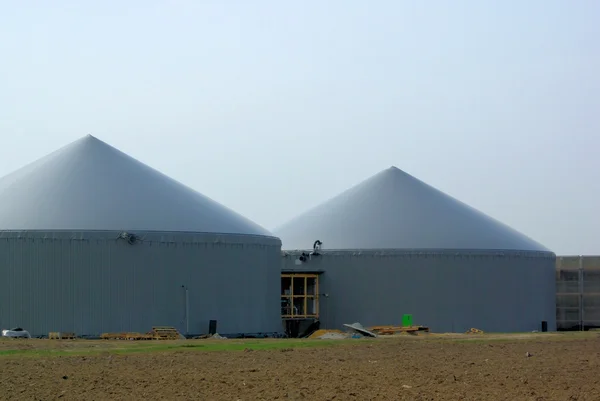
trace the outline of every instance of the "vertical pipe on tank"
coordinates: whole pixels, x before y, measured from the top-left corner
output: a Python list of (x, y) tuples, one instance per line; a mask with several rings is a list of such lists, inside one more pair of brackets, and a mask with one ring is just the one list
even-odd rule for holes
[(186, 336), (189, 335), (189, 290), (187, 286), (185, 288), (185, 292), (186, 312)]
[(186, 336), (189, 335), (189, 291), (187, 286), (185, 285), (180, 286), (184, 289), (185, 293), (185, 303), (184, 308), (185, 318), (186, 332), (185, 331)]

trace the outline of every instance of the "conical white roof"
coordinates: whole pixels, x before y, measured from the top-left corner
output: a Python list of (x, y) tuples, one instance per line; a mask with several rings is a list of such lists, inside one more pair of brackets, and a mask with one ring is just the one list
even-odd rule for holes
[(172, 232), (215, 233), (272, 236), (267, 230), (210, 199), (121, 152), (92, 136), (86, 136), (0, 179), (0, 230), (61, 230), (94, 231), (114, 230)]
[(323, 241), (322, 249), (336, 250), (365, 249), (493, 250), (550, 251), (543, 246), (522, 234), (434, 188), (395, 167), (391, 167), (377, 174), (328, 201), (303, 214), (274, 230), (275, 234), (281, 238), (284, 250), (311, 249), (315, 240)]

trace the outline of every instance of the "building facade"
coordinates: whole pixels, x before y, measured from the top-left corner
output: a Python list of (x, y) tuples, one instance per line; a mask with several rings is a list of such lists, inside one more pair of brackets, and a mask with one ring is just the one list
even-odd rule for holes
[(584, 330), (600, 327), (600, 256), (593, 256), (561, 256), (557, 258), (556, 267), (557, 307), (556, 311), (557, 319), (557, 329), (562, 330)]

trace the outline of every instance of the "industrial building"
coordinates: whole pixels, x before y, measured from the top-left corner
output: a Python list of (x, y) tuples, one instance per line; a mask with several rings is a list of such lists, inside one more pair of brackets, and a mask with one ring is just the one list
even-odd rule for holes
[(411, 314), (415, 325), (424, 325), (437, 332), (463, 332), (472, 328), (495, 332), (509, 332), (543, 330), (556, 331), (556, 309), (555, 254), (530, 238), (428, 185), (394, 166), (379, 173), (326, 202), (302, 214), (273, 231), (282, 240), (284, 252), (282, 272), (281, 311), (283, 319), (289, 322), (309, 324), (318, 321), (322, 328), (341, 329), (343, 324), (360, 323), (364, 326), (385, 325), (400, 325), (403, 314)]
[(584, 330), (600, 328), (600, 256), (590, 256), (563, 256), (557, 257), (556, 270), (557, 304), (557, 330)]
[(255, 334), (281, 332), (281, 318), (278, 304), (281, 266), (281, 242), (265, 229), (219, 204), (91, 136), (87, 136), (68, 145), (0, 180), (0, 328), (22, 327), (36, 337), (53, 332), (69, 332), (91, 337), (110, 332), (148, 332), (153, 326), (170, 326), (190, 335), (207, 333), (210, 321), (221, 334)]

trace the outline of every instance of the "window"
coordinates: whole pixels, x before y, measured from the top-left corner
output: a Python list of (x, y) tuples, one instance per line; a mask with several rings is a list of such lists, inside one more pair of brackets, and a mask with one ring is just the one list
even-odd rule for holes
[(314, 274), (281, 274), (281, 314), (283, 318), (293, 319), (312, 318), (318, 318), (319, 312), (318, 303), (319, 305), (318, 288), (318, 275)]

